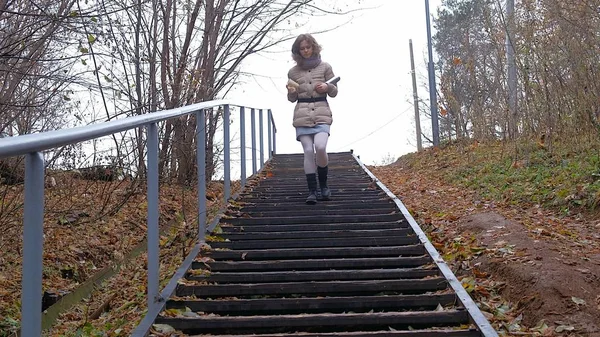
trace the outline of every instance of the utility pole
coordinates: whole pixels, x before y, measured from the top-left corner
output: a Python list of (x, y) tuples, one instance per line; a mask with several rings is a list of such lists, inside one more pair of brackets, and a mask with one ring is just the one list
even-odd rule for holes
[(418, 103), (417, 85), (415, 69), (414, 61), (413, 46), (412, 39), (410, 39), (409, 42), (410, 57), (411, 65), (411, 70), (413, 90), (415, 116), (416, 132), (417, 148), (419, 152), (422, 151), (421, 128), (420, 123), (419, 108)]
[(429, 81), (430, 103), (432, 123), (432, 129), (433, 145), (438, 147), (439, 143), (439, 130), (436, 88), (435, 73), (433, 58), (432, 43), (431, 34), (430, 19), (429, 0), (425, 0), (426, 12), (427, 35), (428, 45), (428, 63)]
[(514, 0), (506, 0), (506, 46), (508, 93), (509, 119), (509, 134), (514, 140), (517, 136), (517, 78), (515, 54), (513, 43), (514, 31), (515, 26), (514, 11), (515, 4)]

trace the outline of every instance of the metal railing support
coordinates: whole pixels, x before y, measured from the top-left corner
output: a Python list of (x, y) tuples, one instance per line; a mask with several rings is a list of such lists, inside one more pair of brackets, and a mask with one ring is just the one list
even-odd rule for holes
[(270, 159), (272, 156), (272, 130), (271, 117), (272, 119), (271, 113), (271, 109), (267, 110), (267, 127), (268, 147), (268, 158)]
[(259, 136), (260, 156), (260, 166), (261, 170), (264, 164), (264, 135), (263, 128), (264, 130), (263, 115), (263, 109), (259, 109)]
[(41, 336), (42, 331), (41, 327), (42, 303), (43, 244), (44, 204), (44, 160), (42, 152), (34, 152), (26, 155), (25, 176), (24, 186), (25, 190), (24, 219), (23, 246), (21, 313), (21, 336)]
[(230, 197), (230, 135), (230, 107), (227, 103), (224, 107), (223, 123), (224, 131), (224, 201), (226, 205)]
[(255, 122), (256, 118), (255, 109), (251, 107), (251, 127), (252, 149), (252, 170), (253, 174), (257, 174), (257, 166), (256, 162), (257, 158), (256, 149), (256, 129)]
[(198, 201), (198, 239), (200, 243), (205, 243), (206, 221), (207, 216), (206, 213), (206, 153), (205, 149), (206, 145), (206, 133), (205, 110), (203, 109), (196, 112), (196, 133), (197, 151), (196, 155), (197, 157)]
[(273, 116), (272, 111), (269, 109), (271, 119), (270, 123), (271, 121), (273, 128), (273, 155), (277, 153), (276, 148), (276, 138), (277, 130)]
[(240, 106), (240, 146), (241, 174), (240, 179), (241, 177), (241, 187), (244, 187), (246, 182), (246, 155), (245, 132), (245, 108)]
[(148, 294), (147, 302), (148, 304), (148, 310), (151, 310), (159, 299), (159, 202), (159, 184), (158, 161), (158, 129), (156, 123), (150, 123), (147, 127), (147, 224), (148, 231), (147, 238), (147, 246)]

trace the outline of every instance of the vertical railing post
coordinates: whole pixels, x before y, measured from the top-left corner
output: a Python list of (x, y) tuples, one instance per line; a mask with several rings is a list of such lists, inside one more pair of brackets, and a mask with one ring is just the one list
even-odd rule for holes
[(44, 215), (44, 161), (43, 154), (39, 152), (26, 154), (25, 177), (24, 185), (25, 189), (23, 247), (21, 313), (21, 336), (41, 336), (42, 332), (41, 324), (42, 306), (41, 302), (42, 298), (43, 245)]
[(263, 124), (264, 126), (263, 119), (263, 109), (259, 109), (259, 132), (260, 160), (260, 166), (261, 170), (264, 164), (264, 139)]
[(251, 134), (252, 142), (251, 140), (252, 146), (252, 170), (253, 174), (256, 174), (257, 170), (257, 166), (256, 161), (257, 161), (256, 148), (256, 133), (255, 120), (256, 118), (255, 113), (255, 109), (251, 107)]
[(230, 129), (229, 125), (230, 119), (230, 107), (227, 103), (224, 107), (223, 123), (224, 131), (224, 200), (226, 205), (228, 201), (230, 196)]
[(272, 118), (271, 111), (272, 110), (268, 109), (267, 118), (267, 126), (268, 146), (268, 158), (270, 159), (272, 156)]
[(277, 130), (274, 124), (273, 131), (273, 154), (277, 154), (276, 145), (277, 143), (276, 138), (277, 140), (276, 133), (277, 135)]
[(240, 107), (240, 149), (241, 171), (241, 187), (244, 187), (246, 182), (246, 156), (245, 133), (245, 107)]
[(159, 198), (158, 156), (158, 132), (156, 123), (150, 123), (147, 127), (147, 222), (147, 252), (148, 284), (148, 296), (147, 300), (149, 312), (159, 299)]
[(206, 141), (205, 118), (205, 110), (200, 110), (196, 112), (196, 133), (197, 151), (196, 155), (197, 159), (198, 199), (198, 239), (200, 243), (205, 243), (206, 209)]
[(273, 144), (273, 150), (272, 148), (273, 155), (277, 154), (276, 147), (276, 137), (277, 131), (276, 126), (271, 109), (270, 112), (271, 121), (273, 130), (273, 134), (272, 138)]

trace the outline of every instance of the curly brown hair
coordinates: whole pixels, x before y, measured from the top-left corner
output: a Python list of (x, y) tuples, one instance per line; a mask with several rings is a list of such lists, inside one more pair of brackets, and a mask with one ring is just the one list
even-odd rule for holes
[(292, 57), (297, 64), (300, 65), (303, 63), (303, 58), (300, 53), (300, 46), (301, 42), (306, 41), (312, 46), (313, 52), (313, 56), (319, 57), (321, 52), (322, 48), (317, 42), (315, 38), (310, 34), (302, 34), (297, 37), (292, 46)]

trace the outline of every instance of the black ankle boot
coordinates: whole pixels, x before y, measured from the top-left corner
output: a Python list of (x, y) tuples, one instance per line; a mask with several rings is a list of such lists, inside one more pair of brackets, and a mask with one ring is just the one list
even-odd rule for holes
[(320, 190), (321, 194), (320, 199), (326, 201), (331, 199), (331, 192), (327, 185), (328, 167), (329, 166), (321, 167), (318, 166), (317, 168)]
[(306, 200), (306, 204), (316, 204), (317, 202), (317, 180), (316, 175), (317, 174), (314, 173), (310, 174), (306, 174), (307, 181), (309, 192), (309, 194)]

